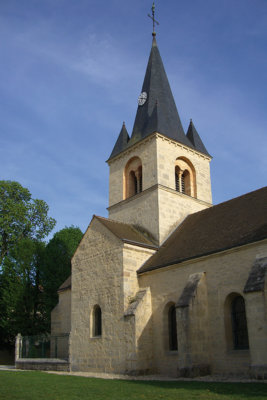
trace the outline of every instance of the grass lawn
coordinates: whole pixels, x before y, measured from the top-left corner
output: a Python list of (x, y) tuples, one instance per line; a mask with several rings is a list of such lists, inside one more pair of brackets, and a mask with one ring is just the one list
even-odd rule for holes
[(194, 382), (139, 381), (109, 380), (72, 376), (56, 375), (35, 371), (30, 372), (0, 371), (0, 400), (85, 400), (119, 400), (192, 400), (196, 399), (201, 400), (207, 399), (214, 400), (234, 399), (261, 400), (267, 400), (267, 385), (263, 383), (216, 383)]

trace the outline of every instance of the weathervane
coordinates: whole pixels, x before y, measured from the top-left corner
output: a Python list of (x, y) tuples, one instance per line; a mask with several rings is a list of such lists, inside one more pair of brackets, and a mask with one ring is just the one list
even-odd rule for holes
[(155, 18), (155, 4), (153, 0), (153, 4), (151, 9), (152, 11), (152, 17), (149, 13), (148, 16), (148, 17), (152, 19), (153, 23), (153, 31), (152, 35), (155, 36), (156, 36), (155, 27), (155, 22), (158, 26), (159, 24), (159, 23)]

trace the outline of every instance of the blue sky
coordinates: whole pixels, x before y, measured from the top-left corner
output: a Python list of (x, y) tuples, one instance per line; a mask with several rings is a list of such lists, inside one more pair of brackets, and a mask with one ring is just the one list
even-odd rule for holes
[[(151, 45), (152, 26), (147, 14), (151, 12), (151, 0), (15, 0), (0, 0), (0, 161), (1, 179), (17, 181), (29, 189), (33, 197), (45, 200), (50, 208), (50, 213), (57, 221), (55, 231), (72, 224), (85, 230), (93, 214), (107, 216), (108, 196), (108, 167), (105, 161), (110, 154), (123, 122), (131, 133)], [(156, 5), (156, 18), (161, 22), (157, 30), (157, 42), (185, 131), (192, 119), (207, 149), (213, 156), (211, 168), (213, 200), (215, 204), (266, 185), (267, 167), (267, 99), (266, 95), (267, 71), (267, 0), (157, 0)]]

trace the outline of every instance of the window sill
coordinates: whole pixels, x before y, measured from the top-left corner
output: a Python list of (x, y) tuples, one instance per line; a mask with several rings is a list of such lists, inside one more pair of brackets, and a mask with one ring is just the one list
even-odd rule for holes
[(90, 340), (91, 339), (101, 339), (102, 337), (102, 335), (98, 335), (100, 336), (91, 336)]
[(177, 356), (178, 354), (178, 350), (170, 350), (166, 352), (166, 356)]
[(244, 356), (244, 357), (249, 355), (250, 354), (250, 350), (248, 349), (228, 349), (227, 352), (228, 355), (235, 356), (233, 355), (240, 356)]

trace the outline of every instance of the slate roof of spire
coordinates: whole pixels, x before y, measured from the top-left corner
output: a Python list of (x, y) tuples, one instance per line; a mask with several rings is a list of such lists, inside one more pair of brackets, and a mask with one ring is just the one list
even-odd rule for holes
[(193, 124), (190, 123), (187, 134), (185, 134), (172, 93), (154, 35), (153, 36), (153, 41), (145, 76), (141, 93), (146, 92), (147, 96), (146, 102), (142, 105), (138, 105), (136, 116), (131, 137), (130, 139), (124, 124), (110, 156), (109, 160), (127, 148), (155, 132), (160, 133), (178, 142), (210, 156), (198, 134)]
[(129, 135), (124, 122), (123, 123), (120, 133), (113, 149), (111, 154), (109, 158), (111, 158), (118, 154), (126, 148), (129, 140)]
[(187, 137), (193, 145), (195, 149), (209, 156), (210, 156), (199, 135), (191, 119), (190, 122), (186, 136), (188, 136)]
[(191, 142), (189, 141), (184, 132), (175, 103), (168, 80), (159, 51), (154, 35), (149, 59), (143, 84), (142, 91), (147, 93), (147, 99), (144, 105), (139, 105), (137, 111), (132, 134), (129, 144), (132, 144), (142, 139), (156, 131), (166, 136), (190, 147), (193, 147)]

